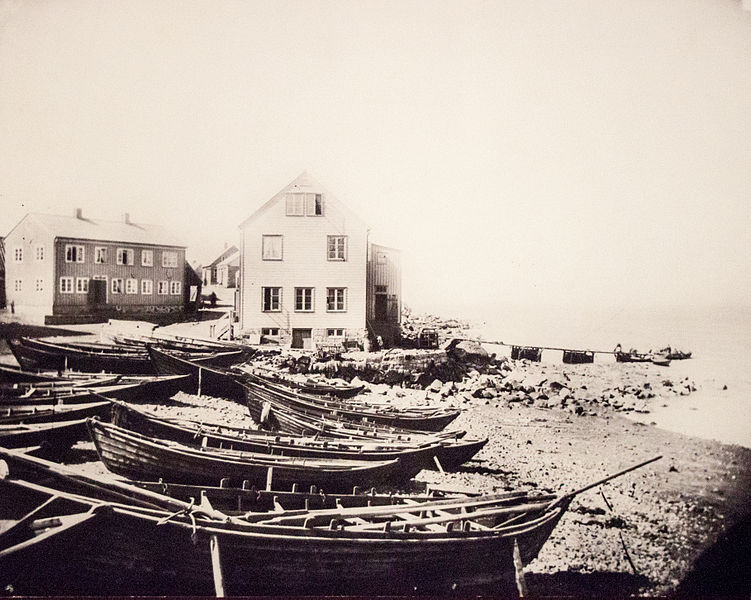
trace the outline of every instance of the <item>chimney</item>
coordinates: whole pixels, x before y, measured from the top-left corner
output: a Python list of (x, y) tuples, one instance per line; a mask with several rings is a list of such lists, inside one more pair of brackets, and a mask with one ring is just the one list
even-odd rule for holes
[(130, 217), (129, 213), (123, 213), (122, 218), (123, 223), (130, 225), (131, 224)]
[(75, 217), (78, 219), (83, 219), (83, 215), (82, 208), (76, 208), (75, 211)]

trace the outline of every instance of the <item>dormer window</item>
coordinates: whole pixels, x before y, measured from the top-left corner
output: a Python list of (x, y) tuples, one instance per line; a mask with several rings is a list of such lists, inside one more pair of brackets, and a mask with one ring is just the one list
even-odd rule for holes
[(286, 195), (286, 216), (323, 216), (323, 199), (322, 194), (310, 193), (293, 192)]

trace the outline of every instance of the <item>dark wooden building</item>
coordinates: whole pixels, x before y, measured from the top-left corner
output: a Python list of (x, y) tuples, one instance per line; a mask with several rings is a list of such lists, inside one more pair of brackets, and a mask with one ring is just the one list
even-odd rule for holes
[(8, 304), (13, 302), (15, 312), (31, 321), (48, 323), (91, 322), (113, 318), (143, 318), (162, 321), (181, 317), (185, 308), (185, 247), (160, 226), (133, 223), (126, 213), (120, 221), (105, 221), (85, 218), (78, 208), (73, 216), (27, 214), (6, 237), (6, 291)]

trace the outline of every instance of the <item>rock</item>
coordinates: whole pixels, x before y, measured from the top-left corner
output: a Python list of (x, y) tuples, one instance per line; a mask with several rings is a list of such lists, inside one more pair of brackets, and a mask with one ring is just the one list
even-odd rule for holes
[(433, 392), (440, 392), (442, 387), (443, 387), (443, 382), (439, 379), (434, 379), (427, 389)]
[(441, 387), (440, 391), (440, 395), (445, 397), (453, 394), (457, 389), (455, 383), (452, 381), (444, 383)]

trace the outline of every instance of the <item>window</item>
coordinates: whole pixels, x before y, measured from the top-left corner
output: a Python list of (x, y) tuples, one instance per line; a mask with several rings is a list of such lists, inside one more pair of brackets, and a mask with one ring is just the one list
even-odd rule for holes
[(262, 310), (267, 312), (270, 311), (281, 311), (281, 287), (262, 287), (263, 301), (263, 306)]
[(65, 245), (65, 263), (84, 263), (84, 246), (80, 245)]
[(14, 282), (14, 291), (17, 292), (21, 292), (22, 290), (22, 280), (20, 279), (16, 279)]
[(280, 235), (262, 235), (262, 260), (282, 260), (282, 243), (283, 237)]
[(23, 248), (17, 246), (14, 250), (14, 262), (22, 262), (23, 260)]
[(165, 280), (160, 280), (158, 283), (158, 294), (161, 295), (167, 295), (168, 293), (169, 286), (169, 282)]
[(113, 278), (111, 281), (111, 294), (123, 294), (123, 278)]
[(332, 329), (327, 329), (327, 337), (344, 337), (344, 329), (340, 328), (336, 328)]
[(76, 278), (76, 293), (88, 293), (89, 287), (89, 278)]
[(346, 261), (346, 236), (330, 236), (327, 236), (328, 244), (328, 251), (327, 256), (329, 261)]
[(153, 266), (153, 250), (141, 250), (141, 262), (142, 266), (146, 266), (150, 267)]
[(375, 288), (375, 292), (378, 293), (387, 293), (387, 286), (385, 285), (376, 285)]
[(169, 268), (176, 268), (178, 259), (177, 256), (177, 252), (171, 251), (162, 251), (162, 267)]
[(60, 277), (60, 293), (73, 293), (73, 277)]
[(116, 255), (116, 261), (117, 265), (134, 265), (134, 251), (131, 249), (117, 248)]
[(301, 193), (291, 193), (286, 195), (286, 216), (304, 216), (305, 195)]
[(43, 291), (43, 287), (44, 280), (42, 279), (36, 279), (35, 282), (35, 291), (39, 292)]
[(279, 334), (279, 328), (262, 328), (261, 333), (261, 335), (268, 336), (278, 336)]
[(323, 212), (322, 205), (322, 194), (306, 194), (306, 215), (311, 216), (322, 216)]
[(386, 264), (387, 262), (387, 256), (385, 253), (381, 252), (377, 252), (376, 254), (377, 264)]
[(35, 250), (35, 257), (36, 261), (44, 261), (44, 246), (37, 246)]
[(153, 281), (150, 279), (141, 279), (141, 295), (153, 295)]
[(126, 281), (126, 294), (138, 294), (138, 279), (128, 278)]
[(346, 312), (346, 288), (327, 288), (327, 312)]
[(306, 312), (313, 312), (313, 288), (295, 288), (295, 311)]
[(171, 281), (170, 284), (170, 294), (173, 295), (180, 295), (181, 293), (181, 281)]
[(107, 247), (94, 247), (94, 262), (97, 264), (106, 264), (107, 260)]

